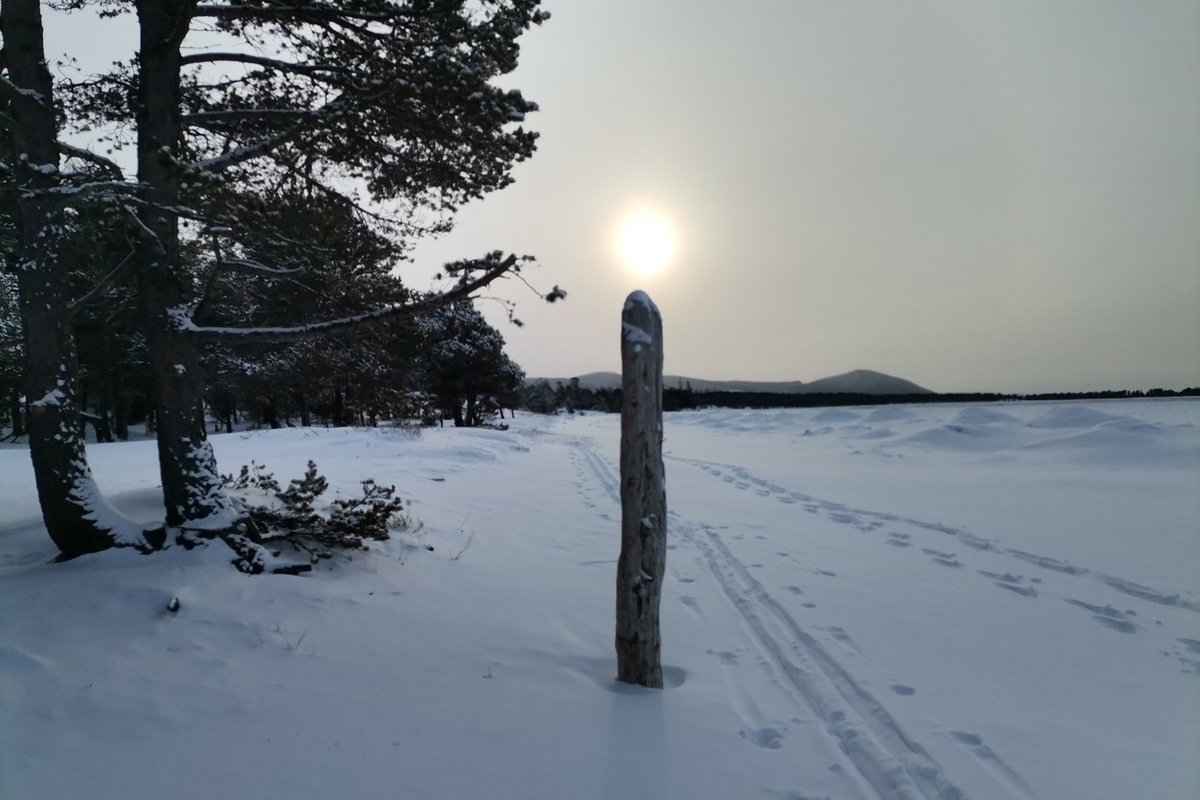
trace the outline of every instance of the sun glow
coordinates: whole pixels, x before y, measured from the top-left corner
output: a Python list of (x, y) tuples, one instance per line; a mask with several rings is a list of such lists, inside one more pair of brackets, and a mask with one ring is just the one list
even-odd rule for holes
[(675, 241), (671, 228), (661, 216), (653, 212), (642, 210), (627, 216), (619, 226), (616, 239), (616, 249), (622, 261), (629, 270), (639, 276), (651, 276), (659, 273), (669, 264), (675, 253)]

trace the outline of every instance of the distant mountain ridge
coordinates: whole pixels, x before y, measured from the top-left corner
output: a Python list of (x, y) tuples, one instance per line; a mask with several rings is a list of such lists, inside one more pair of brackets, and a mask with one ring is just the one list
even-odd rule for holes
[[(664, 375), (664, 387), (669, 388), (690, 387), (696, 391), (755, 392), (782, 394), (841, 393), (879, 395), (935, 394), (931, 391), (907, 380), (874, 371), (861, 369), (805, 383), (801, 381), (768, 382), (760, 381), (716, 381), (673, 375)], [(594, 372), (578, 376), (580, 388), (591, 390), (620, 388), (621, 376), (614, 372)], [(560, 382), (569, 385), (571, 378), (545, 378), (553, 386)], [(544, 379), (534, 377), (527, 382), (533, 383)]]

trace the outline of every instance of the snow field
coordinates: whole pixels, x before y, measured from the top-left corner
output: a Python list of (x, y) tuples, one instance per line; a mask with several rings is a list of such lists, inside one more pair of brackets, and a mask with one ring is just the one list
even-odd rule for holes
[[(437, 429), (413, 439), (395, 430), (297, 429), (213, 436), (223, 472), (255, 460), (286, 482), (313, 459), (338, 491), (353, 494), (366, 476), (396, 485), (419, 529), (302, 577), (238, 575), (221, 547), (142, 556), (122, 550), (51, 565), (54, 549), (40, 526), (27, 451), (0, 447), (0, 798), (101, 798), (546, 797), (783, 798), (1191, 798), (1200, 780), (1200, 401), (1176, 400), (743, 411), (707, 410), (668, 415), (665, 440), (670, 546), (662, 609), (667, 688), (659, 693), (615, 684), (612, 613), (620, 513), (617, 497), (617, 416), (519, 417), (508, 431)], [(139, 522), (160, 515), (152, 441), (91, 446), (96, 479), (117, 508)]]

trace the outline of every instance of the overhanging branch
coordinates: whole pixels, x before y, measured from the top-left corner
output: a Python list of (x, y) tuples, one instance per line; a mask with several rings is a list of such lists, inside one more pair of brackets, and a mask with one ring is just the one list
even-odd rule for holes
[(200, 4), (195, 7), (192, 16), (229, 19), (270, 21), (283, 19), (318, 20), (355, 19), (370, 22), (383, 22), (402, 15), (398, 12), (362, 13), (347, 12), (336, 7), (316, 5), (305, 3), (298, 3), (290, 6), (257, 7), (253, 6), (233, 5)]
[(266, 68), (301, 74), (310, 74), (320, 72), (348, 72), (348, 68), (324, 64), (307, 64), (290, 62), (258, 55), (244, 53), (224, 52), (212, 52), (184, 55), (180, 60), (181, 66), (204, 63), (225, 62), (243, 63)]
[(453, 288), (433, 294), (414, 302), (390, 306), (363, 314), (299, 326), (246, 328), (197, 326), (189, 319), (180, 319), (179, 324), (183, 333), (201, 341), (217, 341), (248, 344), (293, 342), (317, 336), (341, 332), (387, 320), (415, 316), (452, 304), (469, 296), (515, 268), (520, 260), (516, 255), (510, 255), (472, 278), (466, 273)]

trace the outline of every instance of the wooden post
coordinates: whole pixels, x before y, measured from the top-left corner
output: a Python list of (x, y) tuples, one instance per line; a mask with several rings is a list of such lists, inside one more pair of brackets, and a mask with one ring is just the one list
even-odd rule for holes
[(666, 554), (666, 504), (662, 447), (663, 431), (662, 422), (663, 360), (661, 315), (651, 299), (639, 290), (627, 297), (622, 316), (622, 402), (620, 466), (622, 513), (622, 541), (617, 573), (616, 642), (619, 681), (655, 688), (663, 687), (659, 609)]

